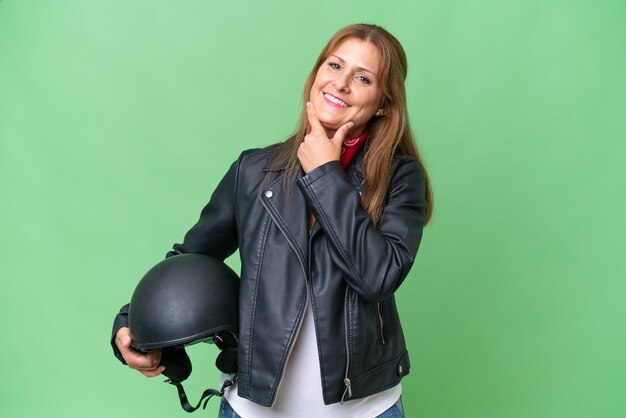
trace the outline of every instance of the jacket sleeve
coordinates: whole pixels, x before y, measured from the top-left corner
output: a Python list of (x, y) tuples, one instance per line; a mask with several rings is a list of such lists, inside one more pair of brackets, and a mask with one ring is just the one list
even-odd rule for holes
[[(186, 234), (182, 244), (174, 244), (173, 249), (167, 253), (167, 257), (183, 253), (202, 253), (223, 261), (237, 249), (238, 243), (237, 229), (235, 219), (235, 207), (234, 199), (236, 191), (240, 158), (234, 162), (213, 193), (209, 201), (201, 212), (199, 220)], [(115, 318), (110, 342), (116, 357), (125, 364), (123, 359), (115, 343), (115, 336), (120, 328), (128, 326), (128, 316), (129, 304), (123, 306)]]
[(118, 360), (124, 364), (126, 363), (121, 354), (115, 343), (115, 337), (117, 333), (120, 329), (124, 327), (128, 327), (128, 312), (129, 304), (125, 304), (120, 310), (116, 316), (114, 320), (111, 339), (110, 342), (115, 356)]
[(175, 244), (172, 251), (168, 252), (167, 256), (183, 253), (202, 253), (218, 259), (222, 261), (233, 253), (238, 247), (238, 240), (235, 209), (235, 200), (238, 178), (240, 158), (234, 162), (213, 193), (208, 203), (202, 210), (198, 221), (186, 234), (182, 244)]
[(425, 191), (425, 179), (420, 163), (413, 158), (402, 158), (390, 181), (386, 200), (378, 226), (373, 225), (369, 215), (361, 205), (359, 192), (349, 181), (338, 161), (331, 161), (316, 168), (298, 180), (298, 185), (314, 215), (332, 244), (329, 248), (330, 255), (334, 263), (342, 272), (345, 280), (363, 299), (371, 301), (380, 301), (392, 295), (407, 275), (414, 261), (421, 239), (426, 210)]

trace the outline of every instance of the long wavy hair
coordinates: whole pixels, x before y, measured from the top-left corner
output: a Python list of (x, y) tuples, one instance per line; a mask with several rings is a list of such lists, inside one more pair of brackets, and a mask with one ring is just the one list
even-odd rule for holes
[(269, 167), (270, 173), (286, 167), (285, 186), (288, 191), (300, 167), (297, 152), (306, 134), (308, 123), (306, 105), (319, 68), (334, 51), (347, 39), (357, 39), (371, 43), (377, 48), (381, 57), (379, 83), (383, 90), (382, 107), (384, 111), (383, 116), (373, 116), (367, 124), (368, 138), (362, 166), (366, 183), (366, 192), (361, 197), (361, 204), (369, 214), (375, 226), (381, 217), (389, 180), (392, 160), (395, 155), (407, 155), (419, 160), (424, 170), (426, 186), (425, 197), (427, 205), (424, 226), (430, 220), (433, 209), (433, 200), (430, 180), (418, 151), (410, 128), (406, 105), (406, 96), (404, 82), (407, 75), (407, 61), (405, 53), (399, 41), (382, 27), (369, 24), (354, 24), (339, 30), (330, 40), (320, 54), (306, 80), (303, 92), (301, 113), (295, 133), (281, 144)]

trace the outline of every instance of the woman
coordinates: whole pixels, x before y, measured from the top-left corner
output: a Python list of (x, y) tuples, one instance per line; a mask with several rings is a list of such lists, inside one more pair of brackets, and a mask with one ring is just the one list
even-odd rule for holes
[[(244, 151), (219, 184), (197, 222), (168, 255), (183, 253), (203, 253), (222, 260), (239, 248), (241, 260), (240, 318), (237, 384), (226, 392), (219, 415), (226, 417), (387, 417), (402, 416), (400, 379), (409, 372), (409, 359), (393, 295), (409, 272), (417, 252), (423, 228), (431, 216), (432, 202), (428, 178), (414, 144), (407, 116), (404, 85), (407, 69), (406, 57), (398, 40), (378, 26), (361, 24), (345, 27), (334, 35), (319, 56), (305, 84), (303, 108), (297, 132), (285, 142), (262, 149)], [(148, 377), (162, 373), (159, 350), (144, 355), (132, 350), (124, 312), (119, 313), (114, 330), (114, 347), (119, 358)]]

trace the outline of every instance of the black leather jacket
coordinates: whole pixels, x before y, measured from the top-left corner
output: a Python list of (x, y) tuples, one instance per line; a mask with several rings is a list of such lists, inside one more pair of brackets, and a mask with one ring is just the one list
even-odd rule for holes
[[(409, 372), (409, 360), (393, 294), (408, 274), (419, 246), (426, 209), (424, 176), (420, 163), (411, 157), (394, 157), (387, 198), (378, 227), (372, 225), (368, 214), (360, 205), (360, 194), (365, 193), (360, 165), (363, 149), (345, 172), (337, 161), (327, 163), (297, 178), (289, 194), (285, 193), (282, 183), (283, 171), (272, 173), (274, 179), (268, 183), (264, 180), (275, 146), (243, 152), (218, 185), (196, 224), (186, 233), (183, 244), (176, 244), (171, 253), (204, 253), (223, 260), (238, 249), (241, 257), (240, 319), (238, 363), (238, 395), (267, 407), (274, 402), (294, 340), (303, 317), (308, 293), (312, 304), (321, 370), (323, 394), (325, 404), (364, 397), (394, 386)], [(124, 309), (115, 320), (114, 333), (127, 323)], [(309, 209), (317, 220), (310, 231), (308, 225)]]

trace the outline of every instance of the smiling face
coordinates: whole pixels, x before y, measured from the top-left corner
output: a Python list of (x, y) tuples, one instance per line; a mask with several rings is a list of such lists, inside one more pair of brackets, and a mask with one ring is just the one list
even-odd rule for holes
[(347, 134), (346, 138), (354, 138), (362, 133), (367, 123), (375, 114), (382, 115), (382, 87), (378, 84), (379, 68), (381, 57), (376, 47), (371, 43), (355, 38), (349, 38), (342, 42), (328, 57), (319, 68), (312, 86), (309, 99), (315, 108), (318, 118), (327, 131), (328, 136), (332, 137), (337, 129), (346, 123), (352, 121), (355, 125)]

